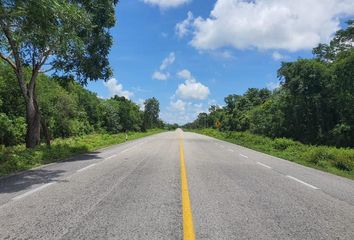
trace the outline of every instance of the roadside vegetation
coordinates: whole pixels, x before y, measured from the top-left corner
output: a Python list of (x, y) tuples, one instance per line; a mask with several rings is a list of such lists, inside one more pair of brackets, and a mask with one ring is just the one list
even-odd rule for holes
[(92, 151), (99, 148), (113, 144), (117, 144), (125, 141), (125, 132), (129, 134), (129, 140), (157, 133), (163, 130), (171, 130), (179, 126), (166, 124), (159, 119), (159, 102), (155, 97), (145, 100), (143, 107), (124, 97), (115, 96), (109, 99), (101, 99), (95, 94), (87, 90), (73, 80), (63, 80), (41, 74), (37, 81), (37, 88), (38, 102), (41, 112), (41, 143), (33, 148), (26, 148), (26, 134), (27, 124), (25, 118), (25, 102), (16, 83), (16, 78), (9, 67), (0, 62), (0, 175), (5, 175), (14, 172), (27, 169), (44, 164), (64, 159), (75, 155)]
[(339, 148), (327, 146), (323, 146), (307, 145), (300, 142), (284, 138), (271, 138), (253, 134), (249, 132), (241, 132), (229, 131), (221, 132), (215, 129), (196, 129), (191, 131), (202, 134), (243, 146), (255, 150), (274, 156), (281, 158), (307, 166), (321, 170), (352, 179), (354, 179), (354, 149), (346, 148)]
[(218, 128), (222, 131), (250, 131), (251, 133), (272, 138), (289, 138), (306, 144), (319, 145), (327, 145), (339, 147), (354, 147), (354, 21), (349, 21), (346, 29), (338, 31), (330, 44), (321, 44), (313, 49), (314, 59), (299, 59), (293, 62), (284, 62), (278, 71), (279, 81), (279, 86), (274, 90), (250, 88), (243, 95), (231, 94), (225, 98), (225, 106), (211, 106), (208, 113), (200, 113), (195, 121), (186, 125), (185, 128), (203, 128), (207, 127)]
[(122, 142), (126, 132), (134, 132), (129, 139), (144, 136), (161, 131), (152, 129), (174, 129), (177, 125), (167, 125), (159, 119), (160, 105), (158, 100), (153, 97), (146, 99), (144, 103), (139, 105), (130, 100), (128, 96), (114, 96), (109, 99), (103, 99), (84, 88), (90, 81), (105, 80), (109, 86), (113, 74), (108, 58), (113, 41), (109, 29), (115, 25), (115, 10), (118, 0), (101, 1), (98, 5), (92, 1), (27, 0), (29, 1), (0, 1), (0, 142), (0, 175), (3, 175), (83, 153), (105, 146)]
[[(195, 121), (186, 124), (184, 128), (225, 140), (302, 164), (354, 179), (354, 58), (354, 21), (350, 20), (347, 28), (337, 32), (330, 44), (321, 44), (313, 49), (314, 59), (299, 59), (293, 62), (284, 62), (278, 71), (279, 85), (275, 90), (250, 88), (243, 95), (231, 94), (225, 97), (225, 106), (210, 106), (208, 113), (200, 113)], [(208, 130), (200, 130), (205, 128), (213, 128)]]
[[(125, 142), (125, 133), (121, 133), (119, 134), (93, 134), (67, 138), (64, 139), (58, 138), (53, 141), (51, 147), (48, 147), (44, 144), (40, 145), (33, 149), (26, 148), (25, 144), (9, 147), (0, 146), (0, 176), (2, 176), (19, 171), (33, 168), (34, 167), (58, 161), (64, 160), (70, 157), (81, 154), (91, 152), (104, 147)], [(145, 132), (128, 132), (128, 141), (162, 132), (162, 129), (151, 129)]]

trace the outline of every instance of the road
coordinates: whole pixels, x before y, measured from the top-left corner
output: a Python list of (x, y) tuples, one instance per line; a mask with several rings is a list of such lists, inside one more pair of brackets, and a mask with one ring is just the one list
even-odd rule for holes
[(354, 181), (339, 177), (205, 136), (178, 130), (174, 132), (167, 132), (114, 146), (67, 161), (53, 164), (0, 179), (0, 239), (149, 239), (284, 239), (354, 239)]

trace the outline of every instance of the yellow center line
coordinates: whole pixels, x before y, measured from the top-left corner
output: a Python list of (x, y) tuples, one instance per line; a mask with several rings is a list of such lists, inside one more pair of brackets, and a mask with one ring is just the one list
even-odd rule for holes
[(189, 194), (187, 177), (186, 170), (184, 155), (184, 146), (182, 136), (180, 138), (180, 154), (181, 176), (181, 194), (182, 202), (183, 224), (183, 239), (186, 240), (195, 240), (195, 237), (193, 221), (191, 207)]

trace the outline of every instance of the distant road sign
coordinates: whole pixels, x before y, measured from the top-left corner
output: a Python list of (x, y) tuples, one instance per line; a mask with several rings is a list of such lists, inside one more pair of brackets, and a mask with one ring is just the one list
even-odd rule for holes
[(215, 127), (218, 129), (220, 129), (221, 125), (221, 123), (218, 119), (215, 123)]

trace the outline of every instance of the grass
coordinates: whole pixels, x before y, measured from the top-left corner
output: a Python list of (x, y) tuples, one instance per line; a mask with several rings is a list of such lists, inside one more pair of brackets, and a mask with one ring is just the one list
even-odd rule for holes
[(274, 139), (262, 136), (252, 134), (248, 132), (222, 132), (212, 129), (203, 129), (199, 130), (193, 130), (193, 132), (206, 135), (233, 143), (277, 157), (281, 158), (307, 166), (348, 178), (354, 179), (354, 149), (346, 148), (340, 148), (325, 146), (306, 145), (299, 142), (284, 138), (276, 138)]
[[(16, 172), (33, 168), (42, 165), (63, 160), (73, 156), (89, 152), (108, 146), (125, 142), (125, 134), (95, 134), (69, 138), (65, 139), (54, 139), (50, 148), (43, 144), (34, 149), (26, 149), (24, 145), (20, 145), (11, 147), (5, 147), (0, 145), (0, 176), (4, 176)], [(132, 140), (158, 133), (165, 130), (155, 129), (144, 132), (135, 132), (129, 133), (129, 140)]]

